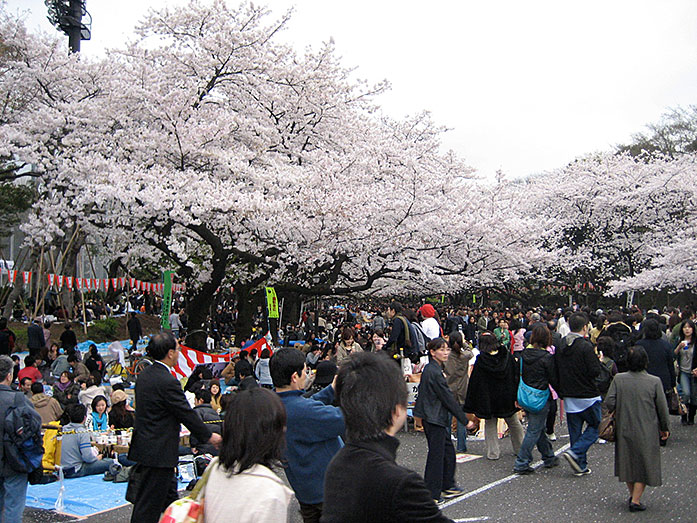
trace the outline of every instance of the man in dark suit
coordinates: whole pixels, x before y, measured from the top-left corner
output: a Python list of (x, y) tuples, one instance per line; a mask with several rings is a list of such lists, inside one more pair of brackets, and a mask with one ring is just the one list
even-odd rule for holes
[(142, 336), (142, 326), (135, 312), (131, 312), (131, 318), (127, 321), (127, 326), (129, 334), (129, 338), (132, 343), (130, 350), (132, 351), (136, 350), (138, 341)]
[(171, 367), (177, 364), (179, 353), (179, 344), (170, 333), (158, 333), (150, 341), (147, 348), (147, 354), (156, 361), (138, 376), (135, 393), (136, 408), (135, 425), (128, 458), (137, 464), (129, 484), (128, 500), (134, 503), (131, 523), (156, 523), (166, 507), (178, 498), (174, 468), (177, 464), (178, 458), (180, 424), (184, 424), (198, 441), (205, 442), (218, 447), (222, 441), (221, 436), (212, 432), (190, 406), (179, 383), (171, 373)]
[(27, 347), (29, 351), (29, 354), (35, 357), (38, 356), (41, 350), (45, 345), (45, 341), (43, 329), (40, 325), (42, 319), (38, 318), (35, 318), (27, 330)]

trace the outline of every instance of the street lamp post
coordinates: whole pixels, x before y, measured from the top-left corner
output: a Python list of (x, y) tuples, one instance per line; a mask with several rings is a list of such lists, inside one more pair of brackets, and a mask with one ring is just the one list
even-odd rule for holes
[[(48, 20), (58, 29), (65, 33), (69, 39), (69, 48), (71, 53), (76, 53), (80, 51), (80, 44), (81, 40), (89, 40), (91, 37), (91, 16), (86, 9), (86, 0), (45, 0), (45, 4), (48, 9)], [(87, 17), (87, 21), (83, 24), (83, 17)]]

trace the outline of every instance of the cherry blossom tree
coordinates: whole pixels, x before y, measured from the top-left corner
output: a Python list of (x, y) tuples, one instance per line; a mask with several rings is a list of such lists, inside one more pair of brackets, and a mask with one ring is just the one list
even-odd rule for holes
[[(98, 61), (58, 55), (55, 40), (27, 41), (23, 57), (9, 62), (17, 73), (0, 87), (8, 92), (19, 85), (35, 94), (0, 125), (0, 155), (34, 164), (41, 195), (26, 229), (34, 245), (53, 242), (79, 230), (84, 239), (130, 270), (145, 266), (173, 267), (187, 284), (190, 329), (201, 327), (217, 289), (226, 282), (235, 286), (242, 307), (249, 308), (251, 296), (265, 284), (273, 284), (282, 292), (328, 295), (346, 294), (370, 290), (391, 294), (443, 292), (519, 279), (550, 254), (539, 249), (545, 220), (525, 213), (525, 194), (499, 182), (493, 187), (473, 178), (472, 169), (452, 153), (442, 153), (440, 139), (443, 132), (426, 113), (398, 120), (381, 115), (376, 99), (388, 84), (371, 85), (354, 79), (352, 71), (341, 66), (330, 43), (301, 55), (273, 40), (289, 21), (289, 13), (272, 22), (267, 11), (247, 3), (232, 9), (224, 1), (192, 2), (188, 6), (151, 12), (138, 27), (138, 40)], [(251, 317), (251, 308), (239, 316)]]
[(551, 224), (545, 235), (545, 245), (558, 252), (555, 262), (543, 271), (552, 282), (571, 287), (587, 283), (605, 289), (616, 280), (631, 279), (650, 267), (659, 252), (671, 243), (677, 231), (690, 222), (692, 196), (682, 181), (694, 177), (694, 158), (687, 156), (676, 159), (659, 158), (646, 162), (627, 155), (598, 154), (579, 159), (561, 169), (530, 179), (526, 189), (532, 197), (529, 206), (530, 213), (548, 218)]

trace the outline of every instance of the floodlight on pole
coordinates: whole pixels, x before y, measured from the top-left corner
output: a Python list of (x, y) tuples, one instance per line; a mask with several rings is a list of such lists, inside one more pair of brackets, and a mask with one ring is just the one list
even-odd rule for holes
[[(48, 9), (48, 20), (58, 29), (65, 33), (69, 38), (69, 46), (70, 52), (75, 53), (80, 51), (80, 44), (81, 40), (89, 40), (91, 37), (91, 16), (86, 9), (86, 0), (46, 0), (44, 2)], [(87, 17), (87, 21), (83, 24), (83, 17)]]

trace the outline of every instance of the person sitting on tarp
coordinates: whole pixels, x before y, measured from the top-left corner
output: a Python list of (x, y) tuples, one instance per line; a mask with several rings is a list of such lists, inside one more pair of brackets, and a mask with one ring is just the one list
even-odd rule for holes
[(80, 477), (101, 474), (109, 470), (117, 472), (122, 466), (110, 458), (105, 458), (91, 445), (89, 432), (85, 428), (84, 423), (86, 418), (87, 410), (83, 404), (70, 405), (67, 410), (71, 422), (62, 429), (61, 452), (61, 464), (66, 478)]
[(59, 420), (63, 412), (63, 409), (58, 401), (54, 398), (45, 394), (44, 389), (42, 384), (37, 382), (32, 384), (31, 388), (32, 394), (31, 401), (35, 409), (40, 415), (42, 420), (42, 424), (46, 424)]
[[(204, 388), (196, 390), (195, 397), (196, 397), (194, 411), (208, 426), (214, 433), (222, 434), (222, 420), (217, 412), (211, 407), (211, 392)], [(192, 451), (195, 455), (200, 454), (210, 454), (214, 456), (218, 456), (218, 451), (213, 444), (198, 441), (193, 434), (190, 437), (190, 444)]]

